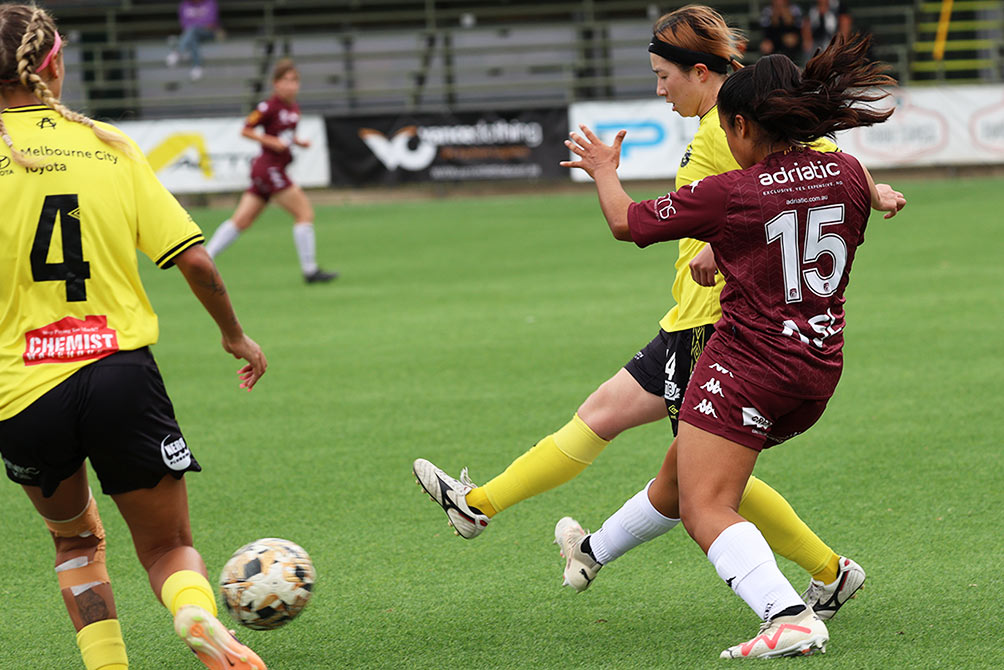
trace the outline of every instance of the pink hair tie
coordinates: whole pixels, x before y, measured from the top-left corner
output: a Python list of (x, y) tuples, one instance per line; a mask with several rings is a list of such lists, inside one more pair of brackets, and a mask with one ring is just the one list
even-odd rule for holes
[(62, 45), (62, 39), (58, 31), (55, 31), (54, 45), (53, 46), (45, 58), (36, 70), (36, 72), (40, 72), (46, 68), (50, 63), (54, 56), (60, 49)]

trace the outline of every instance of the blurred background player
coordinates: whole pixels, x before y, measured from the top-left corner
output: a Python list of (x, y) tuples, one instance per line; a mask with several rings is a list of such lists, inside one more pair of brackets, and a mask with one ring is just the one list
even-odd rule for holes
[[(711, 248), (699, 240), (681, 239), (672, 294), (677, 304), (662, 318), (658, 335), (618, 372), (588, 397), (568, 424), (544, 438), (484, 486), (475, 487), (463, 471), (459, 482), (425, 459), (416, 459), (413, 470), (425, 490), (443, 507), (459, 535), (469, 539), (481, 533), (495, 513), (570, 480), (584, 470), (615, 436), (629, 428), (668, 418), (675, 436), (680, 403), (698, 358), (721, 315), (719, 298), (725, 282), (717, 273)], [(675, 184), (677, 189), (700, 179), (739, 168), (729, 149), (717, 117), (716, 98), (730, 68), (738, 66), (740, 35), (729, 27), (718, 13), (705, 6), (688, 6), (657, 19), (649, 58), (657, 78), (657, 93), (683, 117), (700, 117), (700, 126), (681, 161)], [(815, 605), (825, 601), (830, 617), (862, 584), (866, 575), (859, 565), (835, 553), (800, 518), (780, 494), (758, 478), (750, 477), (742, 498), (741, 513), (757, 525), (775, 551), (800, 565), (812, 576), (805, 597)], [(601, 562), (607, 562), (636, 545), (665, 533), (678, 523), (678, 518), (666, 518), (647, 505), (629, 509), (612, 521), (598, 547)], [(600, 565), (566, 569), (564, 580), (578, 591), (588, 588)], [(557, 532), (571, 546), (586, 534), (574, 521)]]
[(201, 53), (201, 43), (213, 39), (222, 34), (219, 21), (219, 13), (216, 0), (184, 0), (177, 6), (181, 33), (176, 46), (167, 56), (167, 64), (173, 68), (183, 57), (187, 57), (191, 63), (190, 78), (195, 82), (203, 77), (203, 63)]
[[(877, 187), (859, 161), (842, 152), (819, 153), (807, 145), (834, 132), (883, 122), (893, 113), (867, 107), (886, 95), (873, 89), (894, 84), (881, 67), (864, 59), (868, 41), (839, 39), (808, 62), (804, 76), (786, 55), (769, 56), (731, 76), (720, 88), (717, 112), (731, 151), (743, 170), (708, 177), (655, 200), (636, 203), (623, 191), (616, 171), (625, 130), (608, 147), (583, 125), (583, 136), (573, 133), (569, 147), (580, 159), (562, 164), (583, 169), (594, 179), (604, 217), (616, 239), (635, 242), (639, 246), (691, 236), (711, 243), (727, 280), (721, 298), (723, 316), (699, 358), (681, 408), (679, 433), (656, 478), (619, 511), (647, 507), (664, 516), (678, 516), (728, 586), (758, 614), (762, 622), (758, 636), (721, 652), (723, 659), (804, 655), (824, 650), (829, 637), (825, 624), (785, 580), (762, 533), (736, 510), (760, 451), (807, 431), (821, 416), (842, 372), (845, 291), (857, 246), (862, 245), (870, 206), (893, 215), (906, 204), (902, 195), (883, 184)], [(812, 187), (813, 198), (792, 198), (793, 190), (768, 184), (764, 179), (783, 172)], [(575, 550), (590, 555), (591, 537), (580, 540)], [(596, 562), (596, 555), (587, 558), (586, 567)]]
[[(56, 553), (56, 575), (87, 670), (123, 670), (129, 667), (105, 561), (105, 534), (88, 481), (85, 459), (89, 459), (106, 494), (112, 497), (130, 529), (136, 552), (156, 595), (174, 617), (174, 628), (208, 669), (265, 670), (265, 664), (217, 621), (215, 598), (201, 555), (193, 546), (184, 473), (201, 470), (179, 428), (157, 366), (148, 347), (157, 341), (158, 321), (139, 279), (137, 247), (163, 269), (176, 265), (221, 331), (224, 350), (247, 363), (238, 371), (241, 387), (251, 390), (267, 367), (260, 347), (243, 332), (217, 269), (202, 246), (202, 232), (157, 178), (139, 148), (117, 130), (68, 109), (59, 102), (65, 75), (61, 38), (50, 15), (34, 6), (0, 4), (1, 155), (10, 166), (0, 196), (6, 222), (0, 228), (0, 447), (8, 478), (21, 485), (52, 534)], [(58, 146), (64, 150), (58, 159), (37, 159), (39, 147)]]
[(795, 61), (801, 62), (803, 55), (802, 39), (803, 21), (801, 9), (797, 4), (793, 4), (788, 0), (771, 0), (770, 4), (763, 8), (760, 19), (760, 27), (762, 31), (762, 37), (760, 45), (760, 54), (764, 56), (772, 54), (783, 54)]
[[(291, 146), (309, 147), (310, 142), (296, 136), (296, 128), (301, 115), (296, 101), (301, 81), (292, 59), (281, 59), (273, 70), (273, 94), (268, 100), (261, 102), (247, 118), (241, 135), (261, 143), (262, 151), (251, 165), (251, 187), (243, 193), (234, 213), (218, 227), (206, 247), (210, 255), (214, 258), (236, 241), (241, 234), (250, 227), (271, 199), (294, 217), (293, 239), (306, 283), (319, 283), (328, 282), (338, 277), (338, 273), (323, 271), (317, 265), (313, 209), (304, 191), (289, 178), (285, 169), (293, 160)], [(257, 126), (262, 126), (262, 133), (255, 130)]]

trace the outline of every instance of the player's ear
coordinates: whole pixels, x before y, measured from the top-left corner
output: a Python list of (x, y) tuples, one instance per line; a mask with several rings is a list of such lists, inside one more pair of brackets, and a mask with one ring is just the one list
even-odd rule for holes
[(736, 114), (733, 123), (733, 130), (737, 136), (743, 139), (748, 139), (749, 125), (745, 118), (740, 114)]

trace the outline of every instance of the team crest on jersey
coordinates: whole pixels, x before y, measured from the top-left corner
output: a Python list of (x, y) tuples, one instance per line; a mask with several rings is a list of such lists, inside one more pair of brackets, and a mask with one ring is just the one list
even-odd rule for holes
[(53, 118), (49, 117), (44, 117), (40, 119), (36, 125), (41, 129), (49, 128), (53, 129), (56, 128), (56, 123)]
[(692, 153), (692, 146), (688, 145), (680, 163), (680, 167), (685, 167), (690, 161)]

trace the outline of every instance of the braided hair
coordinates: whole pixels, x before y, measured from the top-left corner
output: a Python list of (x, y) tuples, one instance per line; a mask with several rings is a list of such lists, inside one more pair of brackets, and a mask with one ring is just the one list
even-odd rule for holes
[[(52, 92), (37, 71), (56, 43), (56, 28), (54, 20), (45, 10), (33, 5), (12, 5), (0, 5), (0, 95), (13, 88), (25, 89), (66, 120), (88, 126), (100, 140), (121, 150), (130, 156), (134, 153), (131, 144), (121, 135), (98, 125), (85, 115), (67, 108)], [(9, 148), (15, 162), (26, 167), (35, 167), (37, 162), (16, 149), (10, 136), (0, 116), (0, 137)]]

